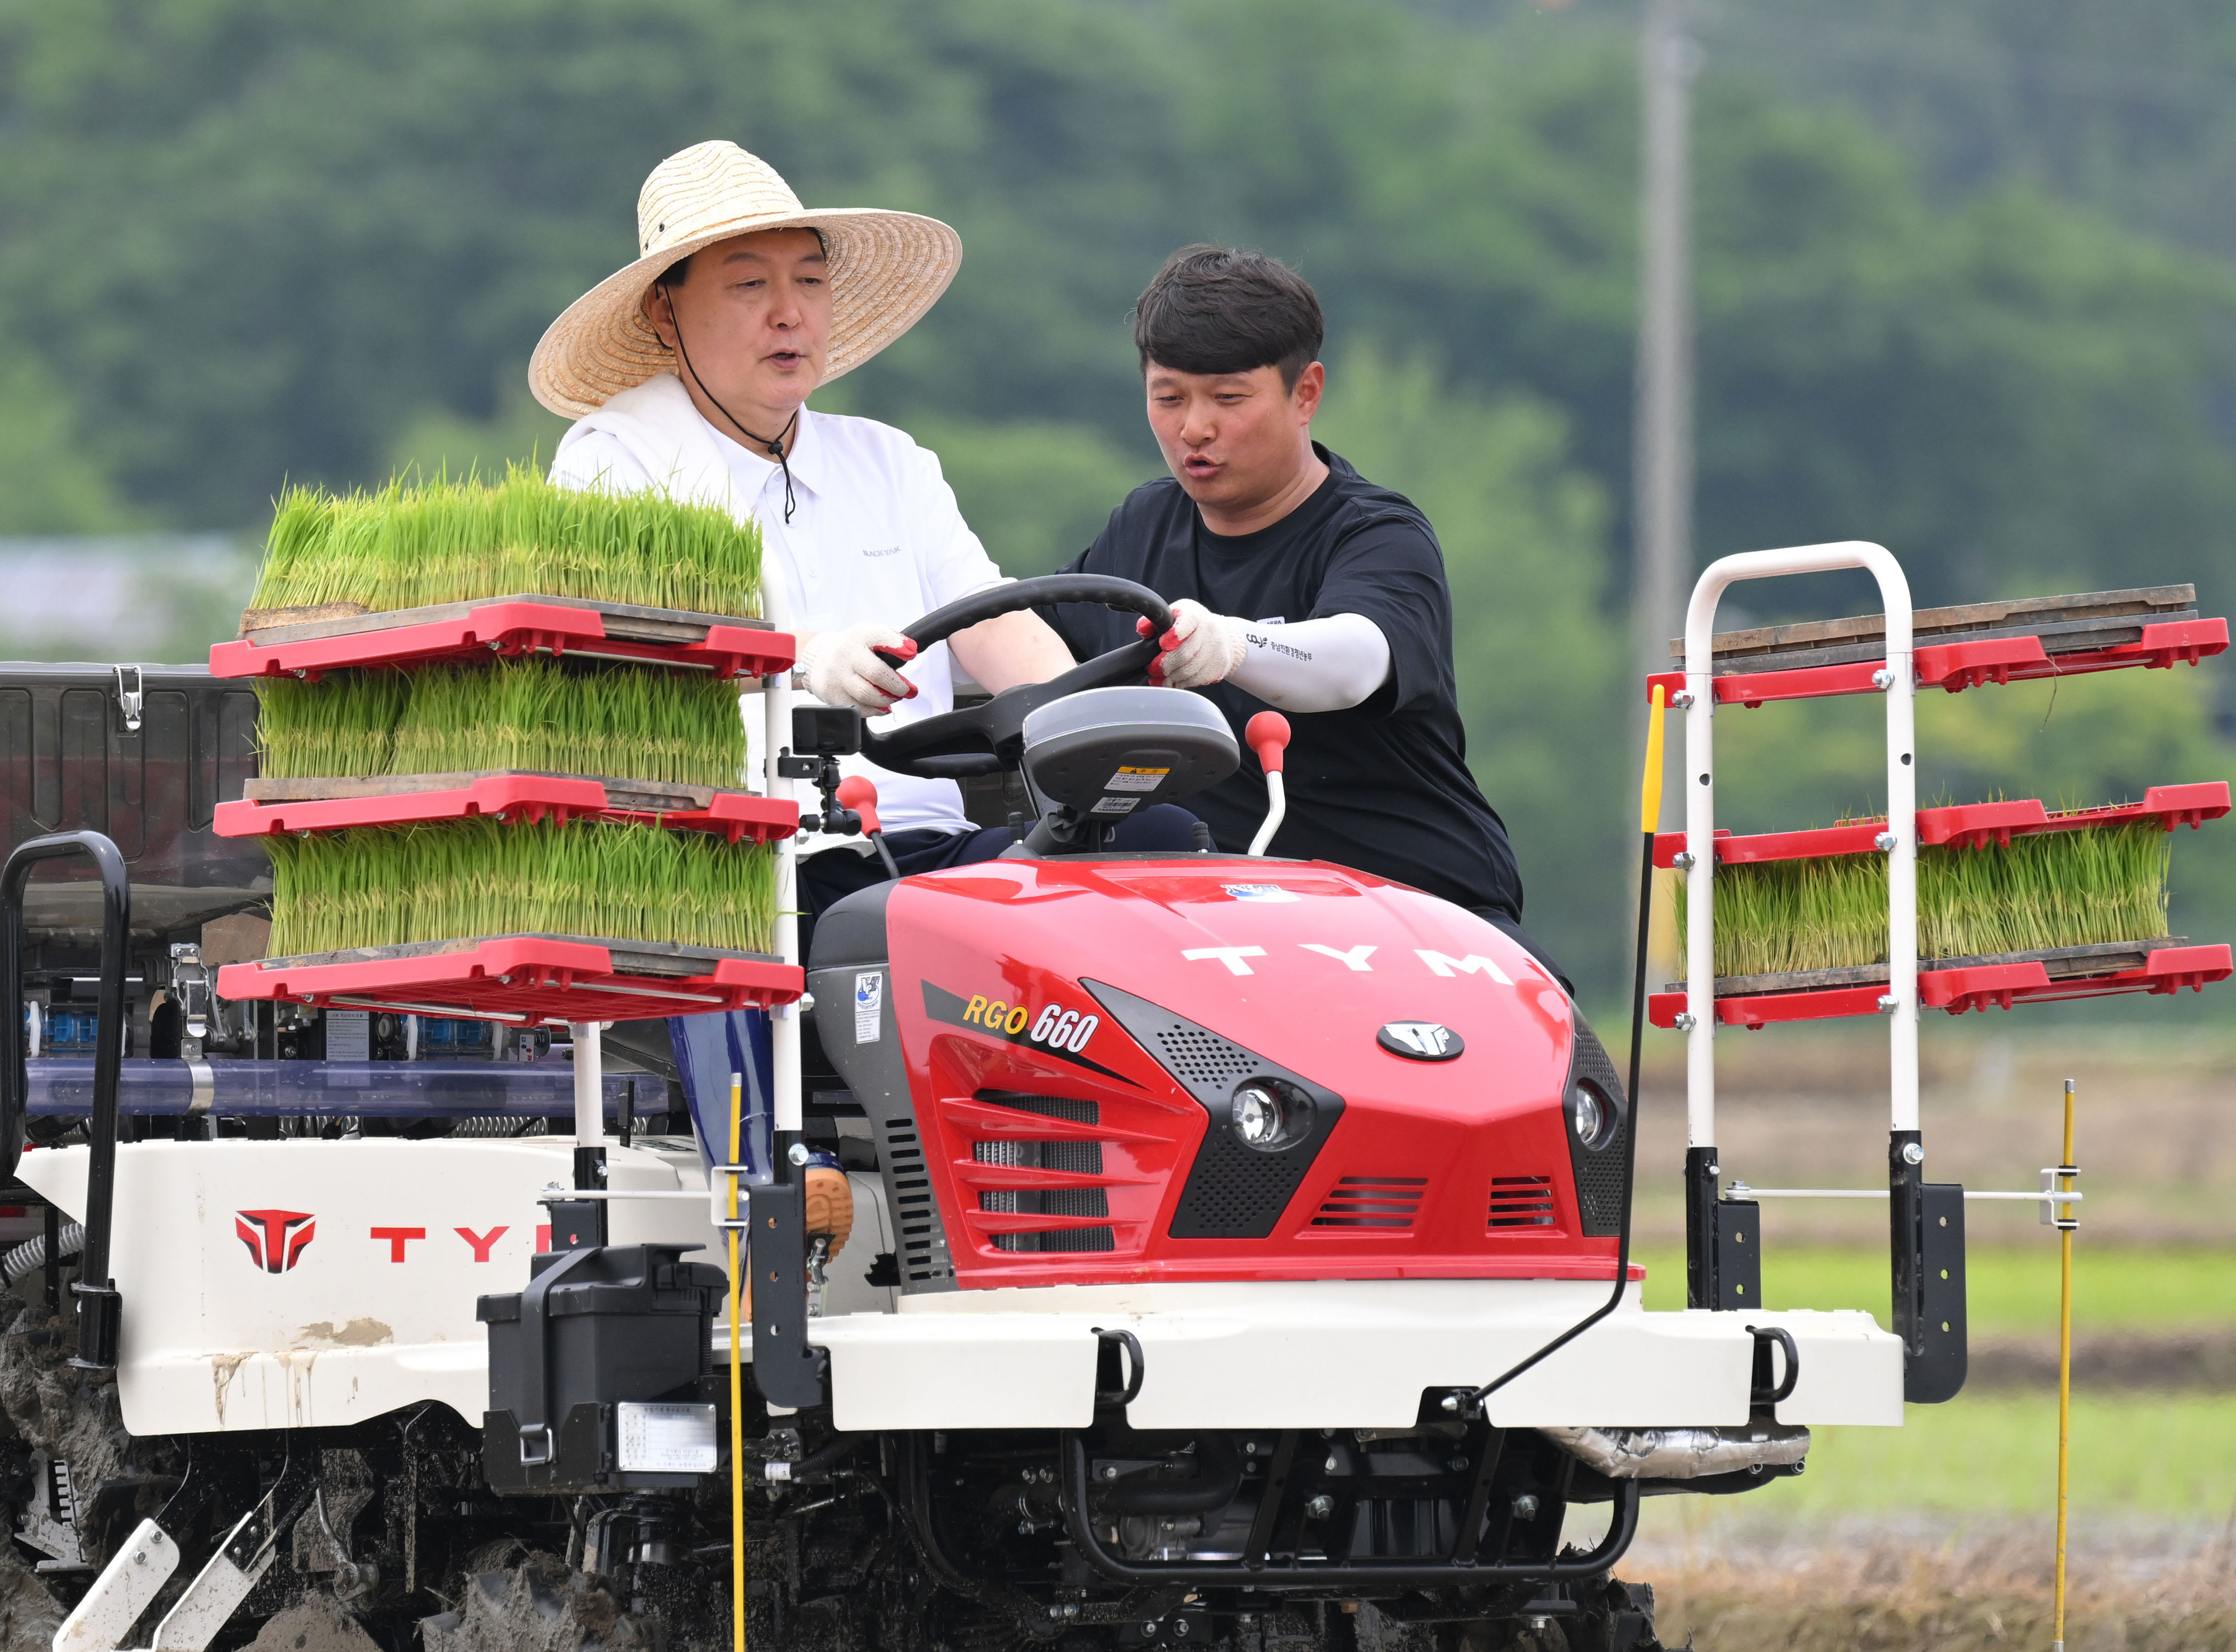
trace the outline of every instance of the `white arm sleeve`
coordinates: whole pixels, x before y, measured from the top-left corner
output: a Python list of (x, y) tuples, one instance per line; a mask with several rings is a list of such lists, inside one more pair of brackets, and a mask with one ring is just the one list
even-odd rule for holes
[(549, 468), (549, 479), (558, 487), (574, 490), (631, 494), (653, 490), (652, 479), (618, 438), (604, 431), (592, 430), (570, 433), (562, 441)]
[(1392, 668), (1391, 649), (1378, 626), (1361, 615), (1340, 614), (1288, 624), (1271, 625), (1244, 622), (1245, 660), (1226, 680), (1284, 711), (1322, 713), (1359, 705), (1389, 680)]

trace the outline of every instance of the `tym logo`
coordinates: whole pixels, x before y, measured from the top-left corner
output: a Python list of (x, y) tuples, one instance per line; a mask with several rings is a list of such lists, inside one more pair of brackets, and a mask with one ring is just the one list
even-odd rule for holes
[(236, 1215), (236, 1234), (247, 1247), (254, 1266), (274, 1275), (291, 1270), (314, 1235), (314, 1219), (312, 1214), (275, 1209), (239, 1211)]

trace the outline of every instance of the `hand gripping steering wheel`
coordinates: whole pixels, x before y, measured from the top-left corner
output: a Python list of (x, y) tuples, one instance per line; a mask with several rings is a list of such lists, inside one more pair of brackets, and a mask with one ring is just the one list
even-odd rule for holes
[(988, 775), (1019, 767), (1023, 745), (1022, 726), (1027, 715), (1044, 704), (1084, 690), (1147, 681), (1147, 666), (1160, 650), (1157, 640), (1173, 624), (1169, 606), (1153, 591), (1130, 581), (1095, 575), (1062, 574), (1017, 581), (981, 591), (927, 614), (903, 629), (921, 652), (957, 632), (1003, 615), (1049, 603), (1094, 602), (1148, 618), (1153, 629), (1149, 636), (1108, 651), (1046, 681), (1012, 687), (983, 703), (911, 721), (886, 735), (865, 727), (860, 750), (865, 759), (896, 773), (926, 778), (964, 779)]

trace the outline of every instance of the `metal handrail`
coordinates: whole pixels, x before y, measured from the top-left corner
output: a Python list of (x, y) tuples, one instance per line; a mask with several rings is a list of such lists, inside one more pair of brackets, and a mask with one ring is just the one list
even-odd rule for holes
[(124, 990), (130, 934), (130, 891), (124, 859), (114, 841), (101, 833), (84, 831), (36, 838), (16, 846), (0, 870), (0, 1168), (12, 1180), (23, 1151), (29, 1086), (23, 1024), (23, 899), (30, 875), (37, 863), (82, 854), (94, 861), (102, 884), (102, 923), (89, 1161), (79, 1279), (71, 1287), (77, 1300), (77, 1352), (71, 1364), (82, 1370), (109, 1371), (116, 1367), (121, 1333), (121, 1299), (109, 1273), (118, 1133), (120, 1072), (125, 1026)]

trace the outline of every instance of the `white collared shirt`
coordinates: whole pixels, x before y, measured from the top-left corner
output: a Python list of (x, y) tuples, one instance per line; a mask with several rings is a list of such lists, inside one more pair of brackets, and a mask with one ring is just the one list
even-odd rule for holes
[[(895, 428), (866, 418), (825, 414), (803, 408), (789, 461), (795, 503), (791, 522), (785, 522), (785, 477), (775, 462), (734, 442), (694, 412), (732, 473), (736, 498), (761, 529), (766, 567), (782, 580), (791, 624), (804, 633), (838, 629), (871, 620), (902, 628), (925, 613), (1005, 579), (965, 523), (935, 456)], [(890, 831), (930, 829), (953, 833), (971, 830), (955, 781), (902, 776), (855, 758), (841, 765), (875, 781), (882, 824)], [(553, 463), (549, 479), (560, 486), (630, 493), (653, 490), (655, 482), (617, 437), (606, 431), (577, 429), (565, 440)], [(952, 709), (952, 660), (944, 642), (925, 651), (903, 671), (919, 693), (869, 724), (878, 730)], [(758, 706), (749, 703), (746, 721), (758, 754)]]

